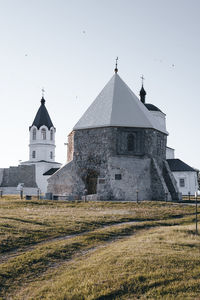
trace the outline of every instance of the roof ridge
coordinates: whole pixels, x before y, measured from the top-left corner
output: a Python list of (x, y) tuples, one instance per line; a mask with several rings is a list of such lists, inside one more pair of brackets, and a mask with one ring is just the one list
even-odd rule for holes
[[(113, 75), (114, 79), (113, 89), (112, 98), (112, 104), (113, 104), (115, 97), (115, 90), (116, 80), (117, 76), (120, 77), (117, 73), (117, 72)], [(113, 109), (113, 105), (112, 105), (111, 109), (110, 120), (110, 124), (112, 121)]]

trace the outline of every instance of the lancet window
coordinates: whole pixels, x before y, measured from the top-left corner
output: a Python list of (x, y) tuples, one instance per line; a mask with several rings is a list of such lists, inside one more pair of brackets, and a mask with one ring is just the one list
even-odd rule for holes
[(132, 134), (128, 134), (127, 139), (127, 150), (130, 151), (134, 151), (135, 149), (135, 136)]
[(46, 129), (42, 128), (41, 132), (42, 136), (42, 140), (46, 140)]
[(34, 128), (32, 132), (32, 139), (35, 140), (36, 140), (36, 129)]

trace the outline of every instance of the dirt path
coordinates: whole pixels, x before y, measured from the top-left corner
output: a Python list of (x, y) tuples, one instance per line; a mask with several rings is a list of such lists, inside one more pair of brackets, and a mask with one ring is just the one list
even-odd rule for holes
[(55, 243), (53, 242), (64, 240), (71, 239), (78, 236), (83, 236), (96, 230), (99, 230), (117, 226), (124, 225), (132, 224), (142, 222), (144, 221), (137, 220), (133, 220), (135, 221), (124, 222), (114, 223), (116, 224), (105, 225), (99, 228), (89, 231), (85, 231), (81, 233), (74, 234), (61, 236), (53, 238), (48, 238), (47, 240), (39, 242), (33, 245), (24, 246), (23, 248), (19, 248), (14, 250), (9, 251), (1, 255), (0, 256), (0, 264), (1, 264), (7, 261), (20, 255), (30, 251), (33, 250), (39, 246), (45, 245), (49, 243)]

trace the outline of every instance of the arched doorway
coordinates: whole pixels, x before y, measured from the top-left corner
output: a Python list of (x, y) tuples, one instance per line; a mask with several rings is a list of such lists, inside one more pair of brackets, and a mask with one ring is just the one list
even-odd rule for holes
[(96, 194), (97, 192), (97, 182), (98, 174), (97, 172), (93, 170), (89, 170), (87, 174), (86, 181), (87, 194)]

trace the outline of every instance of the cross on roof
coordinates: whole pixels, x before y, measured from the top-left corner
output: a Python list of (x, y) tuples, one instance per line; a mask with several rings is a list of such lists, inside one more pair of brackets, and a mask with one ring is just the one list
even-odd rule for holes
[(142, 86), (145, 79), (143, 75), (140, 77), (142, 80)]
[(45, 89), (43, 87), (41, 91), (42, 91), (42, 97), (44, 97)]
[(117, 69), (118, 65), (118, 56), (116, 59), (115, 69), (115, 73), (119, 72), (118, 71), (118, 67)]

